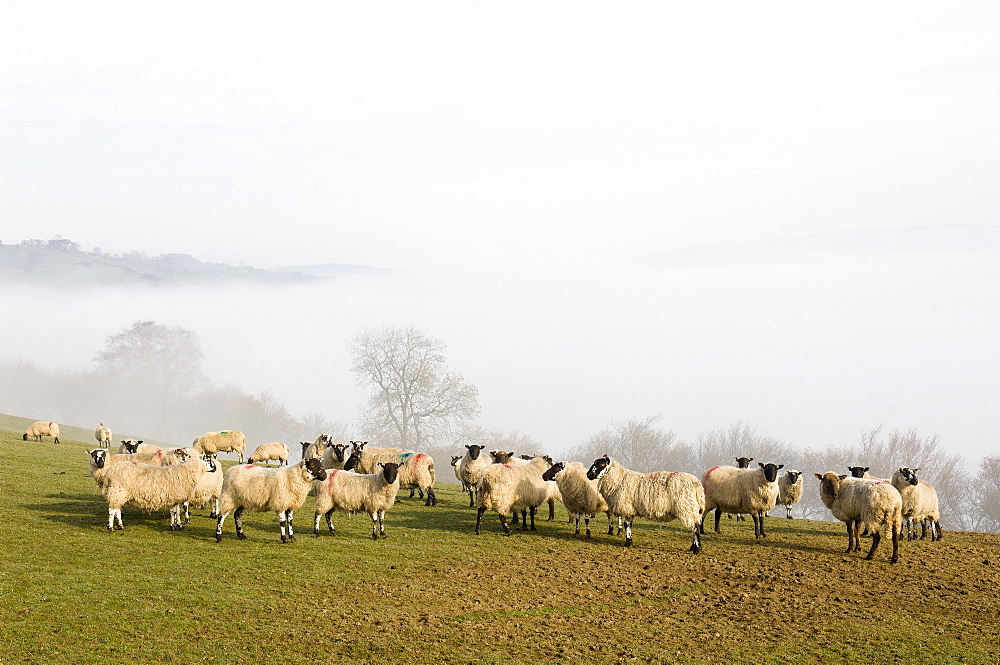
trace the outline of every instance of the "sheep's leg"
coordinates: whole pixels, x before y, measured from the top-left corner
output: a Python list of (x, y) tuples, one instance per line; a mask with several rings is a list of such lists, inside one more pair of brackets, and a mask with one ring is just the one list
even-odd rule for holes
[(184, 513), (183, 522), (185, 524), (190, 524), (190, 515), (189, 502), (184, 501), (183, 505), (183, 509)]
[[(245, 509), (241, 507), (235, 510), (233, 519), (236, 528), (237, 538), (241, 540), (246, 540), (247, 536), (244, 532), (243, 527), (242, 516)], [(221, 529), (221, 518), (219, 523)]]
[(218, 514), (216, 518), (217, 519), (216, 534), (216, 541), (221, 543), (222, 537), (223, 523), (226, 516), (225, 514)]
[(591, 537), (590, 521), (591, 517), (589, 514), (584, 516), (585, 521), (586, 537), (589, 538)]
[(579, 527), (580, 519), (580, 515), (576, 513), (575, 518), (575, 534), (577, 537), (580, 533), (580, 525)]
[(786, 518), (789, 519), (793, 519), (792, 512), (792, 510), (790, 506), (786, 506)]
[(337, 536), (334, 525), (332, 523), (332, 515), (335, 509), (331, 508), (325, 515), (326, 520), (327, 522), (328, 528), (332, 535)]
[(424, 506), (436, 506), (436, 496), (434, 492), (432, 487), (428, 487), (426, 491), (427, 498)]
[(385, 509), (379, 511), (379, 521), (380, 535), (383, 539), (387, 538), (384, 525)]
[(624, 518), (625, 534), (625, 546), (627, 547), (631, 546), (633, 541), (632, 536), (632, 518)]
[(219, 498), (214, 498), (210, 501), (212, 501), (212, 509), (209, 518), (217, 519), (219, 512)]
[(920, 540), (925, 540), (927, 536), (927, 520), (921, 520), (921, 531)]
[(108, 512), (108, 520), (107, 529), (110, 533), (114, 530), (114, 526), (116, 514), (117, 510), (112, 508), (109, 505)]
[(473, 507), (475, 506), (474, 495), (474, 489), (470, 487), (467, 491), (468, 491), (470, 501), (469, 506), (469, 507)]
[(531, 506), (530, 511), (530, 516), (531, 524), (530, 528), (532, 531), (536, 531), (535, 519), (537, 511), (537, 508)]
[(554, 521), (554, 506), (555, 500), (551, 497), (548, 501), (549, 514), (546, 521)]
[(315, 512), (314, 515), (314, 537), (318, 537), (320, 534), (320, 522), (322, 515), (322, 513)]
[(482, 516), (485, 511), (485, 507), (479, 507), (477, 511), (476, 523), (475, 530), (475, 535), (480, 535), (481, 531), (481, 526)]
[(848, 541), (848, 547), (845, 553), (852, 553), (854, 550), (854, 539), (855, 541), (854, 531), (853, 527), (854, 523), (852, 520), (846, 520), (845, 523), (847, 531)]
[(715, 533), (721, 533), (720, 527), (720, 523), (722, 512), (721, 508), (716, 508), (715, 513)]
[(370, 515), (372, 522), (372, 536), (373, 540), (378, 540), (378, 530), (379, 518), (377, 510), (370, 513)]
[(937, 536), (937, 540), (939, 541), (942, 539), (943, 533), (940, 526), (939, 521), (935, 520), (934, 522), (934, 526), (936, 530)]
[(690, 549), (691, 552), (696, 554), (701, 551), (700, 530), (697, 522), (692, 529), (692, 537), (693, 535), (692, 543)]
[[(506, 514), (498, 512), (499, 520), (504, 531), (505, 535), (509, 536), (512, 535), (511, 529), (509, 527), (507, 523)], [(516, 510), (514, 514), (516, 517)]]
[(527, 531), (529, 527), (527, 519), (527, 510), (522, 508), (521, 515), (521, 531)]
[(511, 526), (517, 526), (519, 523), (519, 518), (518, 514), (516, 510), (513, 510), (510, 522)]
[(287, 524), (288, 536), (289, 542), (293, 543), (296, 542), (294, 535), (293, 524), (293, 510), (290, 509), (286, 511), (287, 519)]
[(752, 514), (755, 527), (755, 537), (763, 538), (767, 537), (764, 526), (765, 518), (763, 511), (757, 511)]
[(867, 560), (873, 559), (874, 554), (880, 542), (882, 537), (882, 533), (881, 529), (871, 531), (872, 544), (870, 549), (868, 553), (865, 558)]

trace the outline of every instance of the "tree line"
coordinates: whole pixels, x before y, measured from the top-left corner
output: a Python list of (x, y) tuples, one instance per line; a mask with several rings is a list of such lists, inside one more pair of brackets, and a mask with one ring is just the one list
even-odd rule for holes
[(234, 386), (215, 387), (204, 374), (197, 332), (147, 321), (140, 321), (110, 336), (94, 357), (94, 368), (79, 372), (49, 371), (22, 360), (0, 362), (0, 399), (4, 412), (86, 426), (97, 417), (118, 432), (142, 433), (146, 438), (185, 443), (202, 432), (227, 427), (242, 429), (252, 446), (269, 441), (286, 441), (294, 450), (296, 441), (313, 439), (322, 431), (341, 441), (358, 438), (382, 445), (423, 451), (437, 459), (438, 480), (453, 481), (448, 462), (472, 443), (522, 454), (542, 454), (589, 463), (606, 453), (637, 471), (686, 471), (699, 477), (712, 466), (734, 463), (733, 457), (753, 457), (756, 462), (774, 462), (804, 472), (806, 487), (796, 511), (799, 517), (830, 519), (819, 498), (813, 474), (831, 470), (846, 474), (846, 466), (867, 466), (875, 477), (889, 477), (898, 465), (921, 469), (919, 476), (937, 487), (946, 529), (1000, 532), (1000, 456), (985, 457), (972, 467), (961, 455), (950, 451), (937, 435), (924, 435), (913, 429), (870, 428), (853, 444), (804, 449), (759, 432), (744, 421), (698, 434), (693, 441), (686, 441), (660, 426), (661, 415), (611, 421), (606, 427), (565, 451), (554, 451), (525, 433), (484, 428), (479, 423), (478, 389), (446, 364), (444, 342), (414, 328), (377, 327), (358, 334), (349, 350), (356, 382), (370, 391), (368, 400), (359, 406), (354, 419), (331, 421), (322, 413), (293, 416), (280, 398), (267, 390), (251, 395)]

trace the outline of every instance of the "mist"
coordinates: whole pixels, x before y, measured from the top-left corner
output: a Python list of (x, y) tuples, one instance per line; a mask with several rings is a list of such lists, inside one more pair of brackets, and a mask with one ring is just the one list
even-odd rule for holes
[[(143, 318), (197, 332), (204, 355), (203, 371), (216, 386), (235, 386), (251, 394), (268, 390), (294, 414), (317, 413), (350, 424), (367, 395), (354, 384), (349, 347), (352, 339), (367, 327), (412, 325), (445, 342), (448, 365), (480, 389), (481, 426), (529, 434), (553, 454), (562, 453), (615, 420), (661, 414), (661, 425), (683, 439), (737, 421), (751, 423), (761, 432), (803, 449), (855, 443), (862, 432), (882, 424), (939, 435), (946, 446), (972, 460), (996, 452), (995, 433), (1000, 429), (998, 364), (1000, 265), (994, 252), (852, 253), (776, 261), (770, 258), (737, 262), (695, 255), (692, 260), (649, 260), (570, 271), (552, 269), (383, 271), (294, 286), (83, 288), (71, 291), (4, 284), (0, 296), (18, 318), (0, 331), (3, 360), (23, 359), (49, 370), (90, 370), (107, 337)], [(35, 413), (14, 415), (46, 418), (44, 404)]]

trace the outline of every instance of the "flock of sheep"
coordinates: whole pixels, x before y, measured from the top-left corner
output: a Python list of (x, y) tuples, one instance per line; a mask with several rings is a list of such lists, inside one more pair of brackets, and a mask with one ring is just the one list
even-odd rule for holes
[[(322, 518), (334, 536), (333, 512), (364, 512), (372, 519), (372, 538), (386, 537), (384, 518), (401, 488), (419, 492), (428, 507), (436, 504), (434, 461), (428, 454), (396, 448), (375, 448), (362, 441), (335, 443), (324, 433), (312, 442), (302, 442), (303, 461), (288, 466), (289, 446), (279, 442), (263, 444), (243, 463), (246, 440), (240, 431), (209, 432), (195, 439), (190, 447), (162, 449), (136, 440), (123, 440), (118, 454), (110, 454), (111, 431), (100, 423), (94, 433), (101, 447), (89, 451), (91, 473), (108, 504), (108, 530), (122, 529), (121, 508), (127, 503), (149, 511), (170, 509), (170, 529), (180, 529), (190, 521), (189, 506), (201, 507), (211, 501), (217, 541), (222, 541), (224, 519), (232, 512), (237, 538), (246, 539), (241, 519), (244, 512), (276, 512), (282, 542), (295, 542), (292, 517), (311, 491), (315, 496), (314, 534), (319, 536)], [(755, 538), (765, 538), (764, 516), (777, 505), (785, 505), (787, 518), (802, 495), (803, 474), (795, 469), (779, 474), (782, 464), (762, 463), (751, 469), (752, 458), (735, 458), (736, 465), (715, 466), (699, 479), (685, 472), (640, 473), (626, 468), (607, 455), (594, 461), (589, 468), (578, 462), (555, 462), (547, 456), (520, 456), (501, 450), (485, 453), (484, 446), (467, 444), (465, 454), (451, 459), (455, 474), (476, 510), (475, 534), (480, 534), (485, 511), (496, 510), (504, 534), (511, 535), (510, 523), (534, 530), (537, 509), (548, 502), (550, 521), (555, 501), (563, 502), (579, 534), (581, 517), (590, 538), (590, 519), (603, 512), (608, 518), (608, 534), (624, 531), (626, 547), (632, 544), (632, 523), (638, 517), (666, 523), (675, 519), (691, 534), (690, 552), (700, 552), (705, 518), (715, 512), (715, 532), (719, 534), (721, 513), (752, 516)], [(859, 551), (862, 526), (873, 540), (866, 558), (871, 560), (885, 532), (892, 537), (891, 563), (899, 561), (899, 539), (906, 525), (908, 539), (917, 538), (916, 525), (920, 523), (924, 539), (929, 528), (932, 541), (942, 538), (937, 495), (931, 484), (917, 478), (918, 469), (899, 467), (888, 480), (869, 476), (867, 467), (848, 467), (849, 474), (817, 474), (822, 502), (848, 529), (848, 553)], [(58, 424), (39, 421), (27, 429), (22, 438), (52, 436), (58, 442)], [(221, 452), (237, 453), (241, 462), (223, 473), (216, 456)], [(279, 467), (259, 466), (264, 461), (278, 461)]]

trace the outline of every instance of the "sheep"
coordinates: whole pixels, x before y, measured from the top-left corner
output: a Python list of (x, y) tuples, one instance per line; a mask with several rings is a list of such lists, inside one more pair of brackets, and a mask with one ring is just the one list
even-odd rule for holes
[(123, 530), (121, 507), (127, 503), (149, 511), (170, 507), (170, 530), (183, 529), (178, 506), (188, 500), (201, 476), (216, 465), (207, 457), (191, 457), (182, 463), (168, 466), (162, 466), (129, 461), (118, 462), (107, 467), (103, 475), (102, 493), (108, 504), (108, 531), (113, 531), (116, 523), (118, 529)]
[(436, 506), (436, 495), (433, 488), (435, 481), (435, 467), (433, 459), (430, 455), (402, 449), (368, 448), (365, 441), (352, 441), (354, 452), (344, 466), (344, 470), (353, 470), (358, 473), (369, 474), (377, 472), (379, 464), (391, 462), (398, 464), (400, 488), (417, 489), (426, 494), (425, 506)]
[(329, 434), (321, 433), (314, 442), (303, 441), (299, 442), (303, 449), (302, 454), (302, 459), (314, 458), (321, 459), (325, 450), (332, 443), (332, 439)]
[(704, 514), (702, 518), (702, 532), (704, 520), (711, 511), (715, 510), (715, 532), (720, 534), (720, 519), (723, 511), (738, 514), (750, 514), (754, 522), (755, 538), (766, 538), (763, 516), (775, 506), (778, 493), (777, 479), (778, 471), (783, 465), (758, 463), (758, 469), (717, 466), (706, 471), (702, 480), (706, 497)]
[(776, 505), (784, 505), (786, 509), (786, 519), (792, 519), (792, 506), (800, 501), (802, 494), (803, 485), (802, 472), (795, 470), (788, 470), (778, 478), (778, 496), (776, 501)]
[(598, 481), (598, 489), (607, 503), (610, 513), (622, 519), (625, 527), (625, 547), (632, 546), (632, 523), (636, 516), (663, 522), (678, 519), (692, 534), (691, 552), (696, 554), (701, 551), (700, 520), (705, 508), (706, 501), (704, 488), (695, 476), (682, 472), (660, 472), (644, 474), (625, 468), (616, 460), (606, 455), (594, 461), (587, 473), (587, 479)]
[(131, 454), (141, 452), (153, 451), (162, 449), (161, 447), (150, 444), (145, 444), (142, 440), (126, 439), (121, 441), (118, 451), (121, 454)]
[(215, 454), (221, 452), (233, 452), (238, 454), (240, 465), (244, 460), (244, 453), (246, 445), (246, 439), (242, 431), (228, 430), (214, 432), (208, 432), (201, 436), (194, 439), (192, 444), (201, 454)]
[(196, 484), (192, 494), (183, 506), (185, 524), (190, 523), (190, 506), (200, 509), (209, 502), (211, 503), (209, 518), (217, 518), (222, 485), (224, 478), (224, 473), (221, 465), (217, 463), (216, 455), (209, 455), (215, 468), (206, 470)]
[(470, 508), (475, 506), (475, 490), (484, 473), (493, 464), (493, 460), (481, 454), (485, 446), (473, 444), (465, 446), (466, 452), (462, 457), (458, 469), (458, 476), (463, 485), (469, 488)]
[(163, 466), (173, 465), (182, 463), (192, 456), (191, 449), (180, 448), (170, 449), (160, 449), (132, 454), (109, 454), (108, 449), (98, 448), (88, 451), (90, 462), (90, 473), (99, 487), (103, 487), (105, 470), (115, 463), (124, 461)]
[(111, 430), (103, 425), (103, 423), (99, 423), (95, 431), (95, 437), (101, 447), (106, 449), (110, 448), (112, 437)]
[(289, 454), (289, 448), (284, 442), (273, 442), (259, 445), (251, 456), (247, 459), (247, 463), (253, 464), (273, 460), (279, 461), (279, 466), (287, 465)]
[(278, 516), (282, 543), (295, 542), (292, 524), (293, 511), (302, 506), (315, 480), (323, 480), (328, 476), (319, 459), (307, 458), (294, 465), (277, 468), (267, 468), (250, 465), (236, 465), (226, 471), (221, 490), (216, 529), (216, 541), (221, 543), (223, 524), (226, 516), (235, 509), (234, 518), (237, 538), (241, 540), (248, 539), (243, 530), (242, 519), (243, 512), (248, 509), (255, 512), (274, 511)]
[(606, 513), (608, 518), (608, 535), (613, 535), (613, 519), (606, 501), (599, 491), (597, 481), (589, 480), (586, 475), (588, 469), (580, 462), (555, 462), (542, 475), (543, 481), (553, 481), (559, 490), (562, 502), (570, 514), (570, 521), (575, 521), (575, 535), (580, 535), (580, 516), (584, 517), (586, 534), (586, 538), (591, 538), (590, 519), (600, 512)]
[(915, 521), (919, 521), (922, 527), (920, 539), (925, 539), (927, 535), (927, 524), (930, 523), (931, 541), (941, 540), (942, 534), (939, 521), (940, 515), (937, 492), (931, 484), (917, 478), (917, 473), (920, 469), (911, 469), (907, 467), (900, 467), (893, 474), (890, 482), (898, 491), (902, 499), (902, 512), (907, 540), (911, 541), (916, 539)]
[[(735, 457), (733, 458), (736, 463), (737, 468), (748, 468), (750, 463), (755, 459), (750, 457)], [(745, 516), (741, 514), (737, 514), (735, 517), (736, 521), (741, 522), (745, 521)], [(732, 519), (734, 515), (727, 513), (727, 519)]]
[(547, 491), (546, 484), (540, 476), (552, 465), (545, 458), (537, 457), (523, 464), (495, 464), (490, 466), (483, 475), (477, 486), (477, 515), (475, 532), (478, 536), (481, 532), (482, 515), (488, 509), (496, 509), (505, 535), (510, 536), (511, 531), (507, 523), (506, 515), (508, 511), (521, 511), (522, 530), (528, 530), (528, 515), (530, 511), (531, 530), (535, 531), (535, 517), (537, 508), (546, 500)]
[(325, 469), (343, 469), (347, 459), (346, 451), (347, 445), (340, 443), (330, 445), (323, 453), (321, 458), (322, 464)]
[(836, 518), (846, 524), (848, 539), (846, 554), (861, 551), (859, 529), (862, 525), (872, 533), (872, 545), (865, 560), (872, 559), (886, 529), (890, 528), (893, 548), (890, 563), (897, 563), (899, 559), (898, 545), (902, 522), (902, 497), (892, 484), (883, 480), (855, 478), (829, 472), (815, 475), (820, 482), (820, 496), (823, 502)]
[(52, 436), (56, 444), (60, 443), (60, 432), (58, 424), (53, 422), (35, 421), (23, 434), (22, 438), (25, 442), (31, 437), (40, 443), (43, 436)]
[(372, 518), (372, 536), (374, 540), (387, 537), (384, 525), (385, 512), (393, 505), (400, 487), (398, 470), (400, 465), (392, 462), (380, 464), (379, 472), (374, 474), (359, 474), (349, 471), (336, 469), (329, 472), (325, 480), (318, 480), (313, 483), (316, 497), (316, 504), (314, 520), (314, 535), (318, 537), (320, 533), (320, 518), (325, 516), (328, 527), (332, 535), (337, 535), (331, 519), (332, 513), (338, 509), (350, 513), (363, 511)]

